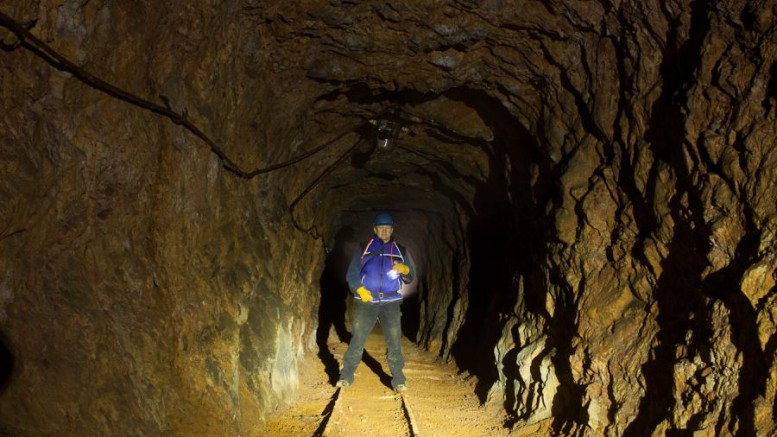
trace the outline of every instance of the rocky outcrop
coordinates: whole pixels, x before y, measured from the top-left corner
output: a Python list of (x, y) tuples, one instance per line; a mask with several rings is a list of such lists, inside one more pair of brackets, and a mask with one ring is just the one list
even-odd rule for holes
[[(5, 49), (0, 58), (3, 115), (0, 119), (0, 330), (7, 357), (0, 401), (0, 430), (17, 435), (239, 435), (294, 395), (299, 357), (314, 352), (321, 271), (331, 247), (352, 247), (366, 234), (375, 209), (390, 209), (423, 274), (405, 312), (418, 317), (412, 333), (420, 344), (477, 376), (480, 400), (503, 405), (512, 428), (547, 421), (561, 435), (662, 435), (679, 430), (707, 435), (768, 435), (775, 432), (777, 279), (775, 182), (777, 178), (777, 62), (774, 5), (770, 2), (567, 2), (310, 1), (252, 1), (193, 4), (22, 1), (0, 5), (0, 12), (71, 63), (65, 65), (5, 21), (0, 33)], [(405, 127), (393, 148), (376, 150), (372, 120), (394, 119)]]

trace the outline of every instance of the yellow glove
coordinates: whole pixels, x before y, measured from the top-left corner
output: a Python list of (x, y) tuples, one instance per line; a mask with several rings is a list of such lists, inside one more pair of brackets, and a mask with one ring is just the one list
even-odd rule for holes
[(410, 271), (409, 266), (406, 265), (402, 263), (396, 262), (395, 262), (393, 266), (393, 269), (397, 272), (402, 275), (408, 275)]
[(356, 291), (356, 292), (360, 297), (363, 302), (369, 302), (373, 300), (372, 296), (370, 291), (365, 288), (366, 287), (360, 286)]

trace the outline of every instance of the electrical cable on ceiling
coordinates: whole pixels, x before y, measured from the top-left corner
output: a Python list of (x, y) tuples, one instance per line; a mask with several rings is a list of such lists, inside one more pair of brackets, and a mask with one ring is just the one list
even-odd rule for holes
[(294, 210), (299, 202), (309, 193), (319, 185), (321, 181), (322, 181), (333, 172), (335, 168), (348, 158), (356, 149), (359, 145), (362, 139), (359, 136), (350, 148), (343, 153), (338, 159), (331, 164), (314, 180), (297, 197), (290, 205), (288, 211), (291, 217), (293, 226), (300, 231), (310, 233), (313, 238), (316, 239), (322, 238), (320, 234), (316, 229), (314, 224), (307, 228), (303, 228), (296, 220), (294, 213)]
[[(241, 178), (250, 179), (258, 175), (280, 169), (297, 163), (323, 150), (352, 132), (357, 131), (370, 122), (366, 121), (349, 128), (317, 147), (281, 163), (249, 171), (243, 170), (235, 163), (201, 130), (187, 119), (186, 111), (179, 114), (172, 109), (166, 99), (162, 98), (166, 106), (162, 106), (124, 90), (101, 79), (84, 70), (35, 37), (28, 31), (36, 22), (23, 25), (0, 12), (0, 24), (15, 34), (18, 40), (11, 45), (0, 40), (0, 46), (8, 52), (22, 46), (44, 60), (58, 70), (69, 72), (84, 83), (111, 96), (168, 118), (176, 124), (183, 127), (205, 142), (223, 163), (225, 169)], [(352, 146), (330, 165), (300, 193), (290, 205), (288, 211), (291, 216), (293, 226), (301, 232), (309, 233), (315, 240), (322, 237), (313, 224), (305, 229), (297, 222), (294, 212), (297, 205), (344, 161), (355, 151), (361, 141), (360, 136)]]
[(364, 122), (347, 129), (332, 139), (309, 151), (301, 154), (286, 161), (250, 171), (243, 170), (218, 147), (215, 142), (193, 123), (188, 120), (186, 111), (178, 113), (171, 109), (165, 100), (166, 106), (159, 105), (115, 86), (95, 76), (76, 65), (30, 33), (29, 29), (36, 23), (34, 21), (24, 25), (0, 12), (0, 25), (8, 29), (16, 35), (17, 41), (11, 44), (0, 42), (0, 46), (7, 51), (12, 51), (21, 46), (25, 48), (44, 60), (55, 68), (72, 74), (84, 83), (111, 96), (168, 118), (174, 123), (183, 127), (206, 143), (210, 149), (222, 162), (225, 169), (242, 178), (247, 179), (295, 164), (325, 149), (353, 131), (368, 123)]

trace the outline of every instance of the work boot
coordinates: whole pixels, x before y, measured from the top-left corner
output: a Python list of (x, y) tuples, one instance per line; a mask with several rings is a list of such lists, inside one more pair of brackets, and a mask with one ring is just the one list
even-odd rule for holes
[(399, 384), (395, 387), (394, 391), (399, 393), (407, 391), (408, 388), (406, 384)]
[(341, 379), (337, 381), (336, 386), (336, 387), (345, 388), (350, 386), (350, 384), (348, 381)]

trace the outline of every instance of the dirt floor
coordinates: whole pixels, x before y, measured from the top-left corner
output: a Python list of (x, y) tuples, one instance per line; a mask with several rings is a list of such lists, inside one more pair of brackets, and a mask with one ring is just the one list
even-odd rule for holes
[(301, 373), (300, 393), (296, 403), (287, 410), (277, 412), (255, 435), (273, 437), (324, 436), (416, 437), (449, 436), (454, 435), (463, 437), (549, 435), (541, 426), (511, 432), (504, 427), (505, 417), (500, 406), (482, 407), (474, 391), (475, 380), (459, 374), (454, 366), (442, 361), (403, 338), (403, 350), (406, 362), (405, 369), (409, 390), (400, 395), (391, 390), (385, 355), (385, 344), (381, 331), (377, 327), (366, 343), (366, 358), (357, 370), (354, 385), (338, 391), (332, 384), (336, 374), (335, 364), (340, 362), (347, 347), (346, 343), (329, 343), (330, 357), (322, 359), (314, 356), (305, 363)]

